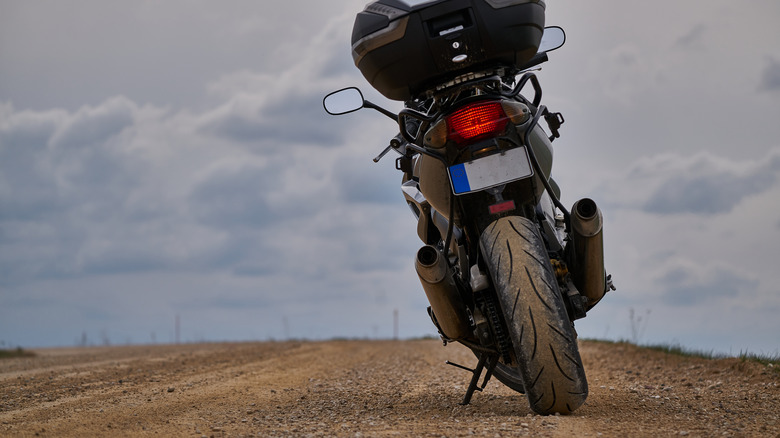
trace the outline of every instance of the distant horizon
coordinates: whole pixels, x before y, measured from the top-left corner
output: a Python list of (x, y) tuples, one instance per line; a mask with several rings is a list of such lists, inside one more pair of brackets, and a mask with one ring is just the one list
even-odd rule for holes
[[(179, 342), (139, 342), (102, 344), (37, 346), (15, 346), (11, 347), (0, 345), (0, 351), (13, 351), (19, 349), (26, 351), (90, 348), (135, 347), (161, 347), (183, 345), (216, 344), (281, 343), (290, 342), (311, 343), (322, 342), (394, 342), (419, 341), (441, 341), (440, 337), (431, 335), (416, 337), (412, 336), (399, 338), (385, 337), (334, 337), (318, 339), (308, 338), (269, 339), (219, 340), (187, 340)], [(700, 349), (688, 347), (675, 343), (638, 343), (625, 339), (579, 338), (579, 342), (594, 343), (627, 344), (640, 348), (665, 352), (669, 354), (677, 354), (701, 357), (709, 359), (740, 358), (740, 357), (755, 358), (775, 361), (780, 359), (780, 348), (770, 352), (760, 351), (741, 350), (735, 353), (708, 349)], [(447, 345), (457, 344), (461, 348), (469, 348), (456, 342), (452, 342)], [(447, 348), (442, 344), (441, 348)]]

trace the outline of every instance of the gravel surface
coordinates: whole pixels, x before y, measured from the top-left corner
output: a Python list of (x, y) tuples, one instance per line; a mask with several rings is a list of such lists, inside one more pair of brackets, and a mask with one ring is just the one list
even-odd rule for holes
[(532, 413), (525, 397), (492, 380), (483, 393), (476, 393), (470, 406), (459, 406), (469, 380), (469, 373), (444, 364), (447, 359), (473, 367), (477, 361), (469, 351), (458, 345), (441, 346), (439, 341), (359, 341), (293, 342), (80, 348), (37, 350), (37, 357), (0, 360), (0, 436), (181, 436), (204, 437), (249, 436), (552, 436), (743, 436), (780, 437), (780, 374), (775, 367), (733, 359), (709, 360), (677, 356), (636, 348), (630, 345), (583, 342), (580, 349), (589, 379), (590, 395), (585, 404), (571, 416), (539, 416)]

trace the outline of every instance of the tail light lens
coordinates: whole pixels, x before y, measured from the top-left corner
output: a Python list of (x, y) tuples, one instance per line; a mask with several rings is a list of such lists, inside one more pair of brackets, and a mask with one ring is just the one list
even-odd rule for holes
[(488, 102), (475, 103), (461, 108), (446, 118), (448, 130), (448, 138), (453, 141), (459, 144), (468, 144), (483, 139), (503, 133), (506, 129), (509, 120), (500, 102), (494, 101)]

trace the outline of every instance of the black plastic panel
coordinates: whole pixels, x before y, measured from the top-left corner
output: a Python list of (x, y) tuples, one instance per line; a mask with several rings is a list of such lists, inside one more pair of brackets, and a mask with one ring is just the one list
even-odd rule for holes
[[(536, 54), (544, 26), (544, 3), (531, 0), (495, 9), (486, 0), (448, 0), (421, 5), (411, 11), (401, 1), (381, 0), (370, 4), (356, 18), (352, 36), (353, 56), (357, 66), (369, 82), (384, 95), (392, 100), (407, 100), (442, 82), (446, 81), (466, 72), (502, 66), (509, 67), (521, 67)], [(383, 19), (387, 19), (387, 25), (380, 28)]]

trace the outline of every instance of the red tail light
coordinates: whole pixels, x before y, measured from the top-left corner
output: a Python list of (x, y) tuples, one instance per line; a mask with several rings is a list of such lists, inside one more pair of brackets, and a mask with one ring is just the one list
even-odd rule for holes
[(509, 119), (505, 113), (500, 102), (482, 102), (472, 104), (459, 109), (447, 118), (448, 134), (448, 138), (458, 143), (470, 143), (499, 134), (504, 132), (509, 121)]

